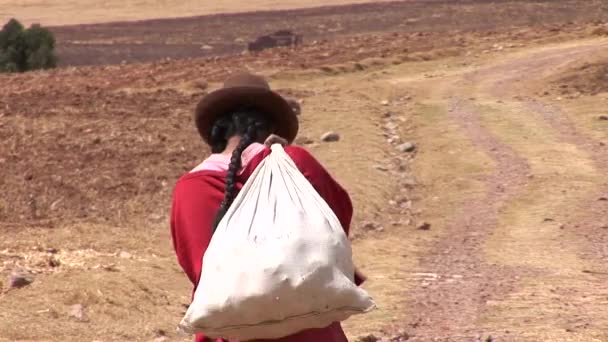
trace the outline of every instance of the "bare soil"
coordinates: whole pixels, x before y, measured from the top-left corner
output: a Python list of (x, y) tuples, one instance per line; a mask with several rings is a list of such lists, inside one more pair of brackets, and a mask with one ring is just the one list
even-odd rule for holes
[[(351, 192), (355, 206), (353, 243), (356, 261), (369, 278), (365, 286), (379, 303), (379, 310), (344, 323), (351, 340), (369, 335), (415, 341), (607, 341), (607, 298), (608, 186), (605, 176), (608, 166), (608, 121), (598, 119), (608, 97), (598, 72), (580, 72), (602, 63), (608, 54), (607, 39), (593, 33), (601, 23), (593, 23), (604, 15), (601, 2), (507, 2), (496, 5), (517, 8), (488, 30), (489, 1), (426, 3), (446, 10), (413, 33), (408, 27), (390, 29), (372, 26), (342, 35), (328, 33), (298, 50), (280, 49), (251, 54), (118, 65), (75, 67), (16, 75), (0, 75), (0, 191), (0, 341), (114, 341), (191, 340), (173, 332), (189, 301), (190, 285), (175, 262), (168, 232), (169, 201), (174, 181), (209, 153), (192, 126), (192, 108), (205, 91), (196, 85), (205, 80), (213, 90), (225, 76), (242, 68), (267, 75), (280, 92), (303, 101), (301, 140)], [(21, 289), (9, 289), (7, 278), (15, 271), (29, 271), (35, 282)], [(366, 17), (351, 5), (339, 14), (342, 22)], [(321, 143), (319, 137), (329, 129), (341, 134), (340, 142)], [(102, 63), (87, 49), (74, 54), (90, 65)], [(108, 37), (119, 36), (110, 24), (91, 26)], [(416, 142), (416, 152), (401, 152), (397, 146), (407, 141)], [(79, 34), (75, 27), (67, 27), (62, 42)], [(261, 14), (278, 21), (291, 12)], [(563, 84), (579, 93), (559, 94)], [(424, 3), (412, 0), (411, 14)], [(441, 17), (466, 20), (440, 22)], [(160, 26), (150, 25), (150, 36)], [(593, 92), (575, 88), (584, 84)]]
[[(428, 47), (441, 47), (444, 41), (435, 37), (462, 31), (492, 33), (513, 31), (516, 27), (523, 30), (536, 29), (550, 29), (556, 31), (566, 30), (569, 25), (591, 23), (605, 19), (608, 15), (603, 2), (595, 0), (581, 2), (576, 0), (548, 1), (489, 1), (485, 0), (463, 1), (432, 1), (411, 0), (407, 1), (379, 2), (341, 6), (327, 6), (315, 8), (211, 15), (188, 18), (151, 20), (136, 22), (117, 22), (95, 25), (77, 25), (52, 28), (58, 39), (58, 51), (61, 65), (115, 64), (158, 60), (162, 58), (189, 58), (222, 56), (241, 53), (246, 50), (247, 42), (280, 29), (290, 29), (302, 35), (308, 44), (339, 39), (347, 46), (350, 39), (362, 39), (357, 36), (386, 32), (396, 32), (402, 34), (425, 32), (431, 34), (423, 39)], [(403, 49), (411, 49), (410, 42), (396, 39)], [(349, 54), (359, 53), (352, 49)]]

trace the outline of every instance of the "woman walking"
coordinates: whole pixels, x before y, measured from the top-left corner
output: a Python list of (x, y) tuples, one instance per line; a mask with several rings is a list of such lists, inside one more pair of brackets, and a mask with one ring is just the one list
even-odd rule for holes
[[(239, 74), (226, 80), (223, 87), (205, 96), (197, 106), (195, 114), (196, 126), (202, 138), (211, 148), (212, 154), (199, 165), (179, 179), (174, 188), (171, 218), (172, 238), (178, 261), (196, 289), (199, 281), (217, 281), (214, 279), (199, 279), (202, 266), (202, 260), (215, 228), (230, 206), (243, 185), (262, 160), (271, 153), (269, 146), (275, 143), (289, 145), (296, 137), (298, 130), (298, 119), (292, 108), (286, 100), (271, 89), (263, 78), (252, 74)], [(313, 156), (301, 147), (286, 146), (285, 150), (302, 173), (331, 208), (348, 234), (353, 209), (349, 195), (330, 175)], [(339, 322), (325, 328), (308, 330), (273, 341), (290, 342), (343, 342), (347, 340)], [(202, 335), (196, 335), (196, 342), (213, 341)], [(359, 275), (354, 276), (358, 286), (363, 280)]]

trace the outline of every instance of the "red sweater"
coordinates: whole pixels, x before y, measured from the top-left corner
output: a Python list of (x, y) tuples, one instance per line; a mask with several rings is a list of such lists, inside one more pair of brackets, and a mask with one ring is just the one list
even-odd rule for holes
[[(224, 196), (226, 172), (205, 170), (187, 173), (179, 179), (174, 190), (171, 217), (171, 229), (174, 246), (179, 264), (194, 285), (194, 291), (198, 283), (202, 266), (202, 259), (212, 237), (212, 225), (217, 211)], [(292, 146), (286, 146), (285, 151), (292, 158), (296, 165), (334, 212), (340, 221), (347, 235), (349, 231), (353, 210), (349, 195), (330, 175), (314, 157), (303, 148)], [(335, 323), (327, 328), (310, 330), (273, 341), (288, 342), (346, 342), (347, 340), (339, 323)], [(262, 160), (271, 153), (270, 149), (266, 149), (253, 157), (245, 167), (243, 171), (237, 178), (237, 189), (239, 190)], [(202, 335), (196, 335), (196, 342), (212, 341)], [(354, 279), (358, 286), (364, 279), (357, 273)]]

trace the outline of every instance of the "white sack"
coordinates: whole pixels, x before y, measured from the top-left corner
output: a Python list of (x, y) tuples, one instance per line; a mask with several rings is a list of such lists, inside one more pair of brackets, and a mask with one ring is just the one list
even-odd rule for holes
[(253, 339), (274, 339), (290, 335), (307, 329), (327, 327), (334, 322), (346, 320), (351, 315), (366, 312), (374, 308), (375, 304), (368, 294), (353, 283), (354, 270), (350, 243), (337, 217), (299, 170), (280, 145), (273, 145), (271, 154), (259, 165), (238, 195), (217, 229), (204, 256), (201, 277), (193, 301), (179, 325), (179, 330), (190, 334), (201, 333), (213, 338), (220, 337), (245, 341)]

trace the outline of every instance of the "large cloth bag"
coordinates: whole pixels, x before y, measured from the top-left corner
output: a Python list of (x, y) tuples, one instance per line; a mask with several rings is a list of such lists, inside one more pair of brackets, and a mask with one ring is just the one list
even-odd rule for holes
[(178, 327), (183, 332), (193, 334), (202, 333), (211, 338), (219, 337), (244, 341), (255, 339), (274, 339), (284, 337), (307, 329), (327, 327), (334, 322), (342, 321), (354, 314), (365, 313), (376, 307), (369, 295), (354, 284), (354, 268), (350, 243), (337, 217), (299, 170), (280, 145), (273, 145), (271, 154), (263, 160), (243, 187), (218, 227), (204, 256), (200, 280), (192, 302)]

